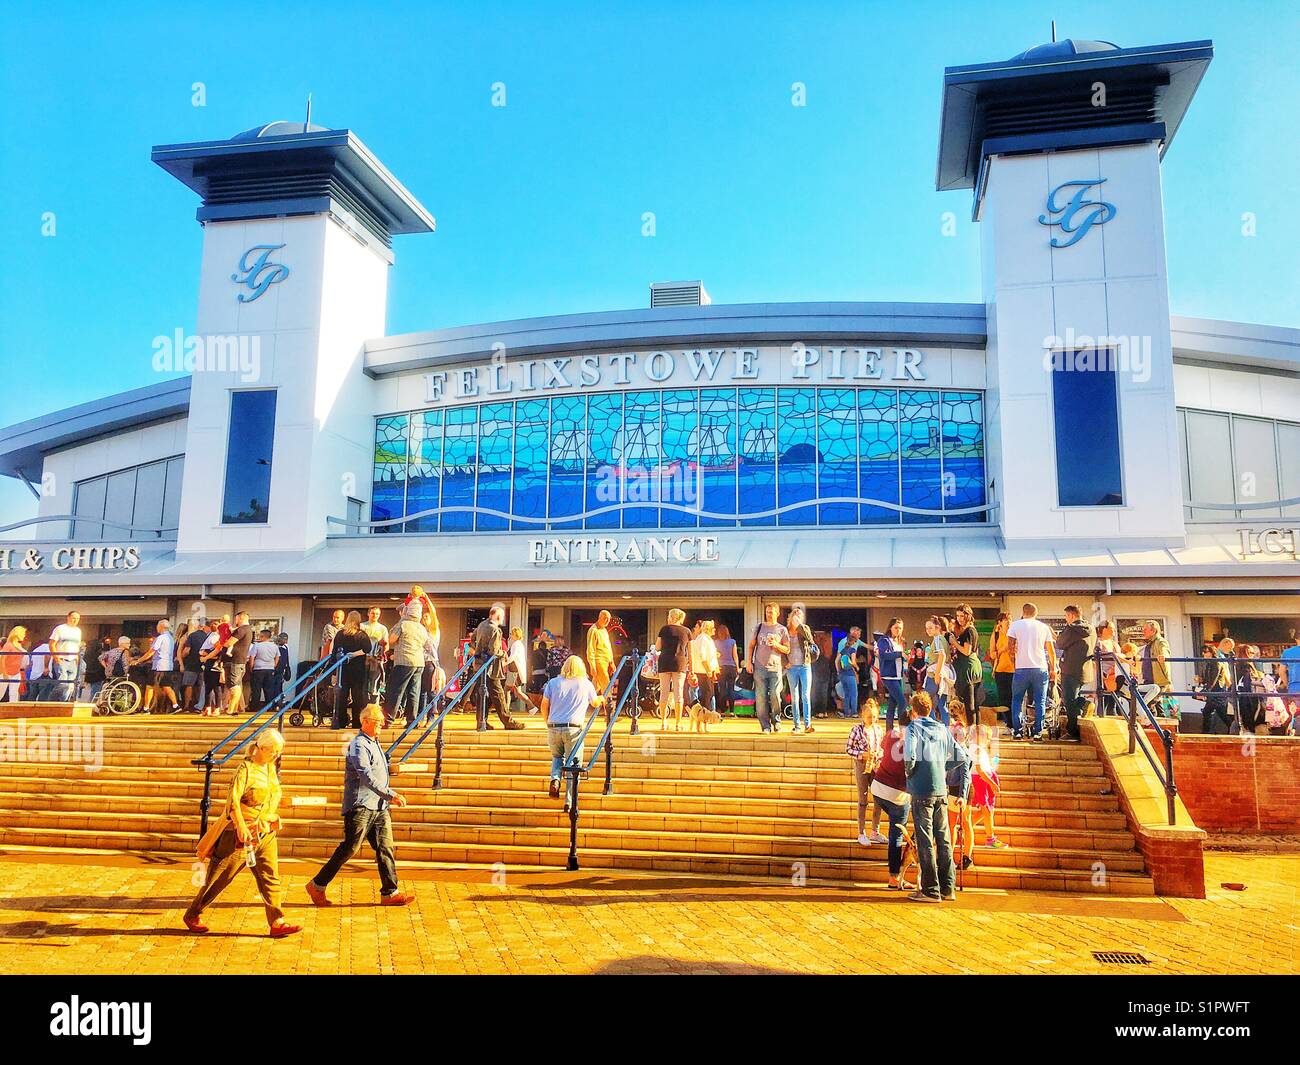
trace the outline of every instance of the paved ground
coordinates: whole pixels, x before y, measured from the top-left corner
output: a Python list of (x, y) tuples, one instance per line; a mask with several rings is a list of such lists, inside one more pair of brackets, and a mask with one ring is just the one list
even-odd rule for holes
[[(912, 904), (879, 887), (794, 886), (639, 875), (513, 872), (437, 872), (404, 881), (419, 898), (407, 911), (378, 907), (378, 881), (364, 865), (334, 883), (331, 894), (340, 905), (321, 911), (309, 906), (301, 888), (314, 869), (286, 862), (291, 919), (305, 924), (302, 935), (277, 943), (266, 938), (263, 914), (250, 877), (243, 876), (206, 916), (213, 932), (197, 938), (180, 927), (180, 915), (193, 890), (187, 864), (143, 858), (11, 853), (0, 855), (0, 965), (1, 973), (587, 973), (598, 972), (825, 973), (1297, 973), (1300, 969), (1300, 855), (1206, 854), (1208, 897), (1205, 901), (1095, 898), (971, 891), (943, 908)], [(1099, 965), (1092, 950), (1139, 951), (1153, 961), (1145, 967)], [(1224, 890), (1223, 882), (1245, 883), (1246, 891)]]

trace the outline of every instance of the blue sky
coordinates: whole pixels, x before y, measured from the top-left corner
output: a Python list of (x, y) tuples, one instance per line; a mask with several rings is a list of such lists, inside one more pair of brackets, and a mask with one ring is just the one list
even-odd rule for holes
[[(436, 235), (396, 239), (387, 329), (393, 333), (522, 316), (644, 306), (650, 281), (703, 278), (716, 303), (773, 300), (980, 300), (978, 240), (967, 193), (933, 191), (942, 68), (1009, 57), (1047, 38), (1054, 13), (1059, 34), (1135, 45), (1212, 38), (1217, 54), (1163, 167), (1172, 312), (1300, 326), (1297, 201), (1300, 6), (1294, 3), (1221, 2), (1027, 3), (739, 3), (375, 4), (373, 9), (331, 0), (276, 5), (228, 0), (217, 5), (52, 3), (10, 11), (0, 47), (0, 235), (7, 263), (0, 289), (0, 358), (9, 387), (0, 390), (0, 425), (159, 379), (151, 367), (152, 337), (194, 326), (201, 234), (194, 195), (148, 161), (152, 144), (218, 139), (275, 118), (300, 119), (311, 91), (314, 122), (353, 129), (439, 220)], [(0, 479), (0, 523), (30, 513), (35, 503), (15, 481)], [(791, 83), (805, 83), (807, 106), (791, 106)], [(490, 106), (494, 82), (505, 83), (507, 107)], [(1257, 236), (1241, 235), (1242, 213), (1256, 215)], [(57, 236), (41, 235), (43, 213), (56, 214)], [(942, 215), (958, 216), (956, 236), (941, 235)], [(641, 236), (645, 211), (656, 214), (656, 236)], [(206, 106), (191, 105), (193, 83), (204, 83)]]

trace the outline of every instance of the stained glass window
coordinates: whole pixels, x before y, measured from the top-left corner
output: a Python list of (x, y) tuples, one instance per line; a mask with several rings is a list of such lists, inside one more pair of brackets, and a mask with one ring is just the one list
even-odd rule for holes
[[(901, 504), (906, 507), (938, 511), (942, 507), (941, 486), (942, 463), (940, 443), (939, 392), (927, 390), (899, 390), (900, 470)], [(903, 524), (932, 524), (940, 520), (933, 515), (905, 513), (901, 516)]]
[[(371, 521), (384, 521), (402, 517), (405, 513), (405, 494), (407, 471), (407, 455), (408, 415), (379, 417), (376, 422), (376, 431), (371, 511)], [(402, 525), (376, 527), (376, 532), (389, 533), (402, 531)]]
[(438, 509), (441, 504), (442, 450), (443, 446), (443, 410), (423, 412), (412, 416), (410, 432), (410, 459), (408, 469), (406, 507), (405, 514), (418, 516), (427, 511), (434, 511), (406, 523), (405, 530), (409, 532), (436, 532), (438, 528)]
[[(511, 513), (518, 518), (546, 519), (547, 513), (548, 470), (547, 452), (548, 448), (550, 401), (542, 398), (518, 402), (515, 406), (515, 449), (513, 471), (513, 496)], [(540, 530), (545, 527), (538, 522), (523, 520), (512, 520), (512, 528), (524, 530)]]
[[(817, 470), (817, 499), (835, 498), (856, 499), (858, 484), (858, 445), (857, 400), (854, 390), (826, 388), (817, 390), (818, 449), (819, 459)], [(818, 522), (822, 525), (855, 525), (858, 519), (858, 503), (824, 503), (819, 506)]]
[(741, 387), (598, 393), (484, 403), (377, 418), (371, 514), (373, 521), (422, 514), (378, 531), (445, 532), (477, 530), (628, 529), (757, 526), (816, 527), (987, 522), (986, 512), (953, 513), (986, 504), (982, 392), (879, 388)]
[(736, 389), (701, 389), (699, 403), (699, 428), (696, 451), (700, 476), (701, 502), (701, 526), (736, 526), (737, 520), (707, 516), (711, 514), (733, 515), (737, 512), (736, 437)]
[(575, 515), (574, 520), (553, 523), (550, 528), (569, 529), (582, 527), (581, 515), (584, 509), (584, 483), (587, 447), (586, 400), (583, 396), (556, 397), (551, 402), (550, 469), (550, 489), (549, 514), (551, 518)]
[(738, 391), (738, 438), (739, 455), (738, 478), (738, 511), (745, 526), (776, 525), (776, 409), (774, 389), (742, 388)]

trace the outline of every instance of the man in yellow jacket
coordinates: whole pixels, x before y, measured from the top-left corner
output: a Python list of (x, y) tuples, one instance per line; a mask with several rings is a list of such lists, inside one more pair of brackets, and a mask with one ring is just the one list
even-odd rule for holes
[(609, 683), (611, 670), (614, 662), (613, 651), (608, 627), (612, 617), (609, 611), (602, 609), (593, 625), (589, 627), (587, 635), (586, 658), (592, 682), (598, 694), (603, 695)]

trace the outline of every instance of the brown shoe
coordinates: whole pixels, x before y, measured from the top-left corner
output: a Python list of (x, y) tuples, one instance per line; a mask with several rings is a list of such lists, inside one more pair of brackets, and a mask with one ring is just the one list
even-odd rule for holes
[(325, 891), (312, 881), (308, 881), (305, 890), (312, 902), (319, 907), (323, 907), (332, 906), (333, 904), (327, 897)]
[(201, 923), (198, 917), (192, 917), (187, 914), (183, 916), (183, 922), (189, 931), (196, 934), (204, 934), (209, 932), (209, 927)]
[(403, 893), (399, 891), (391, 895), (385, 896), (381, 895), (381, 905), (392, 906), (406, 906), (415, 900), (413, 895)]
[(280, 922), (270, 928), (269, 933), (270, 937), (276, 939), (284, 938), (301, 932), (301, 926)]
[(525, 728), (524, 723), (511, 717), (508, 717), (503, 720), (503, 724), (506, 730), (520, 730)]

